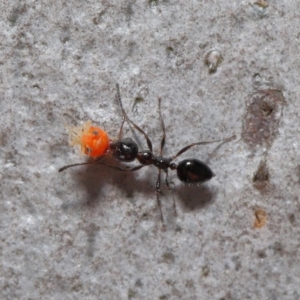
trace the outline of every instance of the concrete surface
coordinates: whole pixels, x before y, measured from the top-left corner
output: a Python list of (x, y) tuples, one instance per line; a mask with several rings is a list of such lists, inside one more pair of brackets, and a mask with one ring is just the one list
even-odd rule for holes
[[(299, 1), (256, 0), (236, 1), (116, 1), (15, 1), (1, 1), (0, 34), (1, 163), (0, 234), (0, 299), (7, 299), (248, 299), (300, 299), (300, 272), (299, 133), (300, 124), (299, 111)], [(135, 174), (125, 174), (103, 167), (80, 167), (57, 173), (58, 169), (64, 165), (86, 160), (76, 150), (69, 147), (66, 125), (79, 125), (89, 119), (106, 130), (112, 138), (117, 136), (122, 116), (117, 103), (115, 85), (119, 82), (124, 106), (130, 117), (148, 133), (158, 151), (161, 132), (157, 109), (157, 98), (162, 97), (162, 109), (167, 131), (166, 155), (172, 155), (186, 144), (196, 141), (218, 139), (237, 134), (238, 138), (230, 143), (194, 147), (181, 158), (196, 157), (208, 163), (217, 176), (200, 187), (183, 186), (172, 171), (169, 178), (174, 184), (174, 192), (170, 193), (164, 188), (161, 200), (166, 226), (162, 226), (155, 196), (157, 170), (153, 167), (145, 168)], [(124, 135), (133, 137), (146, 147), (144, 139), (131, 131), (127, 123)], [(178, 214), (174, 217), (173, 196), (177, 204)], [(209, 70), (209, 63), (216, 64), (215, 72)]]

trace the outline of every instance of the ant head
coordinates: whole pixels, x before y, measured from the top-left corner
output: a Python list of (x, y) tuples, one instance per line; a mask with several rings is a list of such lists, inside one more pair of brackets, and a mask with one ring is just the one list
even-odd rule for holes
[(131, 162), (135, 160), (137, 156), (138, 152), (138, 147), (136, 143), (130, 138), (125, 138), (116, 141), (112, 141), (110, 144), (110, 153), (111, 151), (113, 157), (120, 161), (125, 162)]
[(205, 164), (202, 162), (196, 159), (187, 159), (180, 162), (179, 163), (177, 167), (177, 175), (179, 179), (180, 180), (185, 183), (197, 183), (206, 181), (210, 180), (213, 176), (215, 176), (211, 169)]

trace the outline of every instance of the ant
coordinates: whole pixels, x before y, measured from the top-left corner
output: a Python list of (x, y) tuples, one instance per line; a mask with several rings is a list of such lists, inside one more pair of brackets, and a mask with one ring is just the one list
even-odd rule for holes
[[(143, 129), (142, 129), (129, 118), (123, 107), (120, 92), (119, 84), (116, 84), (118, 102), (122, 112), (122, 120), (117, 140), (112, 140), (108, 142), (106, 137), (102, 143), (102, 139), (98, 137), (100, 131), (103, 132), (102, 129), (92, 126), (86, 129), (79, 128), (75, 128), (75, 132), (76, 138), (83, 149), (82, 151), (87, 155), (93, 158), (93, 161), (89, 161), (84, 163), (78, 163), (65, 166), (59, 169), (59, 173), (74, 166), (89, 165), (103, 165), (121, 171), (131, 172), (136, 171), (146, 166), (153, 165), (158, 169), (158, 175), (156, 185), (157, 204), (159, 208), (162, 222), (164, 223), (160, 200), (161, 188), (161, 171), (165, 172), (165, 178), (164, 182), (166, 187), (171, 190), (170, 184), (168, 178), (168, 170), (177, 170), (177, 177), (181, 182), (190, 184), (195, 183), (201, 183), (209, 180), (215, 175), (207, 165), (198, 159), (185, 159), (176, 164), (172, 161), (191, 148), (197, 145), (204, 145), (212, 143), (230, 141), (236, 138), (235, 134), (234, 136), (225, 139), (192, 143), (184, 147), (174, 155), (170, 157), (164, 157), (163, 154), (166, 138), (165, 124), (161, 112), (161, 98), (158, 98), (158, 108), (159, 116), (163, 133), (160, 145), (160, 152), (158, 156), (154, 155), (151, 141)], [(122, 138), (124, 122), (127, 121), (139, 132), (143, 135), (147, 142), (148, 150), (143, 150), (139, 151), (137, 143), (130, 138)], [(128, 163), (137, 160), (140, 164), (132, 167), (125, 167), (107, 164), (102, 161), (107, 155), (111, 155), (117, 160), (121, 162)], [(86, 138), (82, 138), (87, 132), (91, 133), (93, 138), (102, 148), (101, 152), (96, 158), (88, 154), (94, 151), (94, 144), (87, 146)], [(174, 198), (174, 211), (177, 212)], [(90, 121), (83, 126), (90, 125)]]

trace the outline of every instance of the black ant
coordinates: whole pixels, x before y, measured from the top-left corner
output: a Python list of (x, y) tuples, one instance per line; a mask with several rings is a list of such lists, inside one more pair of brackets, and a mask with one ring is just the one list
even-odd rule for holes
[[(163, 134), (160, 145), (160, 154), (157, 156), (153, 154), (152, 142), (144, 131), (129, 118), (123, 107), (121, 99), (119, 84), (116, 84), (118, 101), (122, 112), (122, 121), (119, 132), (118, 139), (109, 142), (104, 152), (92, 161), (89, 162), (67, 165), (59, 169), (59, 173), (71, 167), (83, 165), (104, 165), (117, 170), (122, 171), (130, 172), (139, 170), (145, 166), (153, 165), (158, 168), (158, 175), (156, 185), (157, 203), (160, 211), (162, 222), (164, 223), (160, 200), (161, 188), (161, 170), (165, 171), (165, 185), (170, 191), (171, 189), (168, 179), (168, 169), (176, 170), (178, 179), (184, 183), (192, 184), (195, 183), (201, 183), (210, 180), (214, 175), (211, 169), (204, 163), (197, 159), (185, 159), (176, 164), (173, 161), (178, 157), (189, 149), (197, 145), (204, 145), (219, 142), (225, 142), (233, 140), (237, 136), (233, 136), (225, 139), (192, 143), (184, 147), (173, 156), (169, 157), (163, 157), (163, 150), (166, 138), (165, 126), (161, 112), (161, 98), (158, 99), (158, 108)], [(122, 138), (123, 127), (125, 122), (126, 119), (139, 132), (145, 137), (148, 146), (148, 150), (139, 151), (137, 144), (130, 138)], [(112, 155), (116, 160), (127, 163), (137, 160), (140, 164), (136, 166), (123, 168), (122, 166), (108, 165), (101, 160), (109, 154)], [(98, 133), (93, 129), (97, 127), (91, 127), (93, 130), (93, 134), (97, 135)], [(176, 213), (175, 200), (174, 202), (174, 208)], [(89, 150), (84, 152), (88, 154)]]

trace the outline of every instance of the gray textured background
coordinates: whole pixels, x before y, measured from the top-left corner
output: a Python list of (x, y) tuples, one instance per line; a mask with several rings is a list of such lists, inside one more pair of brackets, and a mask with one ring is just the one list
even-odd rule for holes
[[(299, 1), (270, 1), (146, 1), (14, 1), (0, 2), (0, 77), (1, 125), (0, 271), (0, 299), (239, 299), (300, 299), (299, 164), (299, 33)], [(215, 144), (193, 148), (181, 158), (196, 157), (208, 163), (217, 176), (201, 187), (188, 187), (181, 184), (172, 172), (170, 179), (175, 185), (174, 195), (179, 215), (174, 216), (172, 194), (163, 189), (162, 206), (167, 228), (162, 226), (154, 192), (157, 170), (151, 166), (135, 174), (122, 174), (104, 167), (76, 168), (58, 174), (58, 167), (85, 159), (69, 146), (65, 125), (78, 125), (89, 119), (106, 130), (112, 138), (117, 136), (121, 119), (115, 91), (116, 81), (120, 84), (124, 106), (131, 118), (148, 132), (157, 152), (161, 133), (157, 110), (157, 97), (163, 98), (162, 106), (167, 132), (166, 154), (171, 155), (189, 142), (217, 139), (237, 134), (237, 139), (220, 147)], [(249, 146), (245, 141), (245, 120), (255, 92), (281, 91), (285, 102), (280, 102), (269, 138), (271, 142)], [(221, 53), (223, 60), (215, 73), (209, 73), (204, 58), (213, 48)], [(253, 179), (261, 161), (267, 164), (268, 176), (255, 186)], [(267, 214), (266, 226), (254, 229), (255, 212), (259, 208)], [(132, 136), (127, 125), (124, 134)], [(145, 147), (144, 139), (134, 136)]]

